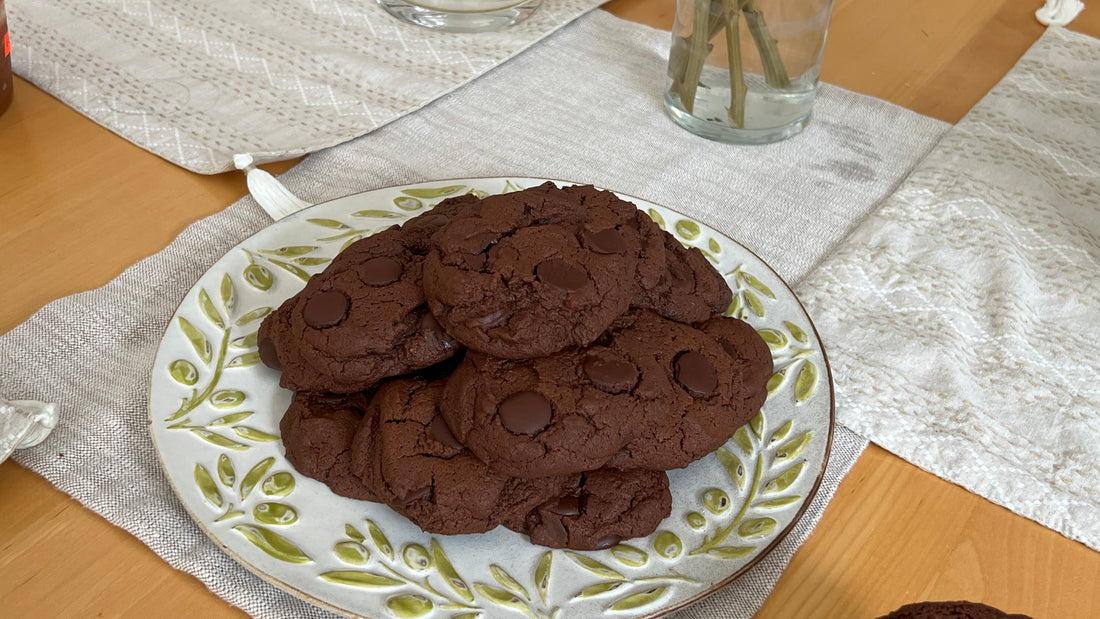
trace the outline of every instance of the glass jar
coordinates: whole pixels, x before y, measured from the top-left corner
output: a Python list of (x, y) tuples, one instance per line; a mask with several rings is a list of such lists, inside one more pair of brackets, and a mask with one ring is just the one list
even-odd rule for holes
[(769, 143), (796, 135), (809, 123), (821, 67), (833, 0), (677, 0), (665, 96), (665, 110), (679, 125), (703, 137), (730, 143)]
[(4, 113), (11, 103), (13, 86), (13, 80), (10, 57), (10, 53), (11, 47), (4, 4), (4, 0), (0, 0), (0, 45), (2, 45), (2, 58), (0, 58), (0, 114)]

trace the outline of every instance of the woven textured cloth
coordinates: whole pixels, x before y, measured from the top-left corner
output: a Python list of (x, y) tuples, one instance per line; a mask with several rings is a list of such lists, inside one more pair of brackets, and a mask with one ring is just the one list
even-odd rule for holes
[[(683, 131), (663, 115), (661, 105), (670, 35), (596, 11), (576, 21), (509, 63), (422, 109), (358, 139), (310, 156), (279, 179), (298, 196), (313, 203), (374, 188), (435, 179), (487, 176), (531, 176), (592, 183), (669, 206), (740, 241), (770, 263), (791, 284), (800, 280), (898, 185), (911, 168), (932, 148), (947, 125), (881, 101), (823, 85), (810, 128), (796, 139), (763, 147), (736, 147), (708, 141)], [(152, 359), (166, 324), (179, 301), (203, 271), (232, 246), (271, 221), (250, 197), (192, 225), (164, 250), (140, 262), (102, 288), (54, 301), (0, 340), (0, 358), (21, 360), (0, 366), (0, 395), (56, 401), (62, 406), (59, 426), (42, 445), (16, 453), (15, 459), (136, 536), (173, 565), (195, 575), (218, 595), (258, 617), (313, 617), (326, 615), (250, 574), (203, 535), (174, 496), (160, 469), (149, 433), (146, 396)], [(795, 530), (757, 566), (728, 587), (678, 614), (679, 618), (749, 617), (759, 608), (798, 546), (808, 537), (840, 481), (867, 443), (848, 430), (838, 427), (826, 476), (816, 497)]]
[(849, 237), (800, 289), (834, 361), (838, 417), (844, 424), (911, 462), (1100, 551), (1100, 352), (1094, 343), (1100, 320), (1100, 39), (1051, 27), (1005, 78), (943, 140), (893, 196)]
[(251, 154), (258, 160), (289, 159), (352, 139), (422, 106), (496, 66), (558, 28), (600, 4), (600, 0), (547, 0), (528, 21), (498, 32), (463, 34), (436, 32), (402, 22), (385, 12), (374, 0), (317, 0), (212, 2), (201, 0), (10, 0), (6, 3), (13, 48), (13, 71), (91, 119), (137, 145), (191, 171), (210, 174), (232, 169), (233, 154)]

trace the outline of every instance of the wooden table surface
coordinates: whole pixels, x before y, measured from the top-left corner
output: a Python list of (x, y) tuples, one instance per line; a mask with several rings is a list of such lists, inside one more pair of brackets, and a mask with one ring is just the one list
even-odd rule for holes
[[(1100, 554), (933, 476), (872, 445), (848, 475), (808, 542), (800, 549), (758, 616), (762, 618), (872, 618), (908, 602), (930, 599), (970, 599), (1040, 618), (1100, 618)], [(13, 107), (0, 120), (0, 333), (6, 333), (52, 299), (103, 285), (134, 262), (163, 248), (192, 221), (220, 210), (247, 193), (243, 174), (200, 176), (174, 166), (110, 133), (17, 77)], [(174, 570), (133, 537), (82, 506), (33, 473), (9, 461), (0, 465), (0, 617), (168, 616), (229, 617), (242, 615), (190, 576)], [(822, 80), (954, 123), (997, 82), (1044, 30), (1032, 17), (1041, 0), (836, 0)], [(673, 0), (614, 0), (605, 8), (622, 17), (667, 30), (671, 28)], [(1091, 4), (1069, 28), (1100, 37), (1100, 7)], [(291, 167), (289, 162), (265, 166), (275, 173)]]

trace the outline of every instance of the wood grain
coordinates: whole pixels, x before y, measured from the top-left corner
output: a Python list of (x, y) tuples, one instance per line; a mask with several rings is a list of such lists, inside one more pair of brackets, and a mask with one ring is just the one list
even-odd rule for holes
[[(797, 554), (759, 615), (761, 619), (812, 618), (871, 618), (912, 600), (970, 598), (1037, 617), (1100, 618), (1100, 554), (922, 471), (874, 446), (865, 453), (840, 488), (816, 530)], [(242, 174), (196, 176), (135, 147), (18, 78), (13, 106), (0, 120), (0, 331), (9, 331), (50, 300), (105, 284), (130, 265), (164, 247), (188, 224), (235, 201), (247, 191)], [(0, 615), (14, 617), (177, 616), (231, 617), (244, 615), (205, 589), (197, 580), (169, 566), (135, 538), (59, 492), (50, 483), (9, 461), (0, 467)], [(822, 79), (953, 123), (961, 118), (1010, 68), (1043, 31), (1031, 16), (1040, 3), (1015, 0), (926, 1), (836, 0)], [(673, 0), (614, 0), (605, 7), (618, 16), (667, 30), (672, 24)], [(1071, 28), (1100, 37), (1100, 9), (1089, 6)], [(290, 162), (266, 166), (275, 173), (289, 168)]]

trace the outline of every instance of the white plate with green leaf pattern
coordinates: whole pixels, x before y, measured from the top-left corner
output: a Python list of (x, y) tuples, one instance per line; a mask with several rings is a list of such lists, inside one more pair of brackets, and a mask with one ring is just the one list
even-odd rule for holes
[(736, 578), (770, 551), (796, 523), (817, 490), (829, 452), (833, 426), (833, 391), (826, 355), (808, 315), (787, 285), (759, 258), (726, 236), (668, 209), (625, 195), (683, 243), (700, 248), (726, 277), (735, 295), (729, 312), (757, 327), (772, 349), (776, 369), (763, 410), (721, 449), (683, 469), (669, 472), (673, 511), (652, 536), (630, 540), (605, 551), (581, 552), (545, 549), (502, 527), (482, 535), (446, 536), (428, 534), (384, 506), (336, 496), (324, 485), (298, 474), (285, 459), (277, 424), (292, 395), (278, 386), (278, 374), (257, 361), (256, 330), (265, 315), (298, 290), (347, 244), (409, 218), (449, 195), (501, 193), (540, 184), (542, 179), (481, 178), (434, 182), (365, 192), (311, 207), (269, 226), (228, 252), (192, 287), (168, 325), (151, 372), (150, 410), (153, 439), (169, 480), (186, 508), (210, 537), (246, 567), (283, 589), (337, 612), (358, 616), (410, 618), (658, 616), (691, 603)]

